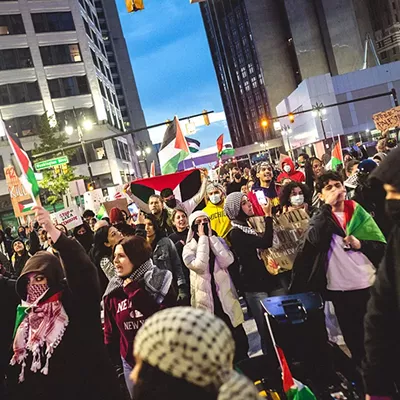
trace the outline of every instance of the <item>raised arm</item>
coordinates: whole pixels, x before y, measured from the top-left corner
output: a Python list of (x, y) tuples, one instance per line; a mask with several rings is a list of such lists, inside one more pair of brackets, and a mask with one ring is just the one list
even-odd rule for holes
[(130, 188), (130, 184), (126, 184), (124, 187), (126, 193), (129, 198), (138, 206), (140, 210), (146, 213), (150, 213), (150, 209), (147, 203), (144, 202), (136, 196), (134, 195), (133, 194)]
[(192, 213), (197, 206), (204, 198), (205, 197), (208, 180), (206, 173), (202, 169), (201, 172), (201, 179), (202, 181), (200, 189), (197, 194), (196, 194), (190, 199), (189, 199), (182, 203), (184, 207), (188, 214), (189, 215)]

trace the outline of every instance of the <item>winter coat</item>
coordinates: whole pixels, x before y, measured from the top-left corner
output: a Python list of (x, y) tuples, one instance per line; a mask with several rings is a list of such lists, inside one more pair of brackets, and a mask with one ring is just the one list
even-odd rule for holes
[[(332, 206), (325, 204), (313, 215), (310, 221), (308, 229), (304, 235), (298, 249), (297, 255), (292, 270), (292, 280), (290, 290), (293, 293), (299, 293), (312, 291), (324, 293), (327, 285), (326, 270), (328, 259), (328, 254), (331, 247), (332, 236), (335, 234), (344, 238), (346, 235), (342, 227), (339, 226), (332, 215)], [(374, 241), (361, 241), (361, 251), (371, 262), (377, 268), (383, 256), (385, 248), (385, 243)]]
[(1, 271), (4, 270), (8, 273), (11, 274), (12, 274), (12, 266), (6, 255), (1, 252), (0, 252), (0, 274), (2, 273)]
[(170, 238), (164, 237), (159, 240), (154, 249), (152, 258), (155, 265), (159, 268), (163, 270), (168, 270), (172, 272), (173, 276), (173, 280), (178, 287), (186, 284), (187, 283), (185, 279), (182, 266), (181, 261), (178, 254), (174, 244)]
[(234, 261), (234, 257), (228, 248), (223, 239), (215, 236), (200, 236), (197, 242), (194, 238), (184, 246), (183, 257), (185, 264), (190, 270), (191, 298), (191, 305), (196, 308), (199, 308), (214, 312), (214, 301), (212, 292), (210, 266), (210, 250), (214, 253), (215, 257), (214, 268), (214, 278), (218, 297), (221, 303), (224, 312), (228, 315), (233, 326), (236, 327), (244, 322), (243, 314), (236, 291), (229, 275), (228, 268)]
[(395, 226), (389, 239), (385, 255), (378, 271), (375, 283), (371, 290), (371, 298), (369, 302), (365, 319), (365, 343), (366, 357), (363, 367), (363, 371), (366, 393), (372, 396), (394, 396), (394, 382), (399, 388), (400, 382), (400, 373), (396, 366), (400, 357), (400, 345), (398, 335), (398, 329), (400, 325), (400, 226)]
[[(115, 371), (108, 356), (103, 340), (103, 335), (100, 317), (100, 295), (97, 271), (83, 248), (77, 241), (67, 238), (63, 233), (54, 245), (61, 257), (64, 271), (58, 261), (52, 268), (39, 264), (35, 271), (44, 273), (47, 277), (50, 272), (52, 281), (57, 281), (57, 291), (62, 291), (61, 302), (69, 318), (69, 323), (61, 340), (50, 360), (48, 375), (44, 375), (40, 371), (33, 373), (28, 366), (31, 366), (31, 355), (28, 355), (27, 367), (25, 368), (25, 380), (21, 383), (17, 382), (20, 365), (13, 366), (11, 370), (17, 370), (17, 374), (10, 374), (13, 379), (10, 385), (11, 393), (10, 400), (28, 399), (35, 400), (52, 400), (91, 399), (102, 400), (121, 399), (119, 385)], [(17, 291), (23, 299), (26, 288), (25, 280), (20, 278), (17, 284)], [(32, 268), (28, 265), (23, 274), (31, 272)], [(65, 270), (66, 284), (62, 279)], [(41, 257), (40, 254), (33, 257)]]
[[(290, 157), (287, 157), (282, 160), (280, 164), (280, 167), (283, 172), (281, 172), (277, 179), (278, 183), (285, 179), (290, 179), (293, 181), (303, 183), (301, 182), (305, 182), (305, 175), (300, 171), (295, 169), (294, 163)], [(283, 170), (283, 164), (285, 164), (290, 165), (291, 169), (292, 170), (288, 173)]]
[(12, 270), (11, 272), (13, 276), (18, 277), (21, 273), (26, 263), (31, 256), (28, 252), (26, 249), (20, 257), (17, 253), (13, 254), (11, 258)]

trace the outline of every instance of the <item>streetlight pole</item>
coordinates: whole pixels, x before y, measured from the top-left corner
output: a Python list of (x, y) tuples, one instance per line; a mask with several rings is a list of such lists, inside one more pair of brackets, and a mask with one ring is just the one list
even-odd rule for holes
[[(142, 157), (144, 162), (147, 176), (148, 178), (150, 175), (147, 160), (147, 154), (148, 156), (151, 152), (151, 148), (147, 143), (146, 141), (144, 144), (141, 142), (137, 145), (138, 151), (137, 149), (136, 154), (138, 157)], [(140, 164), (140, 159), (139, 162)]]

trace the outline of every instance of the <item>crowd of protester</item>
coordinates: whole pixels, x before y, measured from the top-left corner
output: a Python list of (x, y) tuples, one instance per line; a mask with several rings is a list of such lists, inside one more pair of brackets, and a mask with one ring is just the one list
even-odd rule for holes
[[(114, 207), (108, 217), (98, 220), (91, 209), (82, 214), (83, 223), (69, 232), (64, 225), (53, 225), (49, 213), (40, 206), (35, 209), (35, 223), (19, 227), (14, 238), (10, 227), (0, 232), (0, 397), (9, 400), (29, 398), (41, 400), (82, 398), (147, 400), (164, 398), (187, 399), (256, 399), (257, 394), (251, 382), (232, 370), (233, 364), (248, 359), (249, 343), (244, 327), (243, 303), (254, 320), (261, 339), (261, 351), (267, 355), (269, 335), (261, 302), (264, 298), (292, 293), (316, 292), (333, 304), (338, 324), (354, 363), (363, 370), (366, 392), (371, 397), (394, 398), (399, 376), (394, 365), (400, 352), (395, 326), (400, 320), (400, 258), (398, 254), (400, 215), (400, 151), (392, 140), (378, 141), (376, 154), (369, 158), (364, 151), (343, 154), (344, 160), (340, 170), (333, 170), (327, 161), (301, 153), (296, 160), (286, 156), (277, 166), (264, 161), (250, 168), (235, 167), (212, 182), (203, 170), (199, 193), (182, 203), (169, 187), (149, 197), (147, 204), (137, 204), (140, 211), (135, 218)], [(274, 259), (263, 257), (276, 241), (276, 218), (292, 212), (302, 212), (308, 219), (308, 226), (300, 240), (292, 270), (273, 275), (267, 266), (279, 267)], [(348, 227), (360, 216), (360, 225), (367, 227), (368, 235), (360, 234), (361, 228), (349, 234)], [(127, 199), (134, 199), (127, 184)]]

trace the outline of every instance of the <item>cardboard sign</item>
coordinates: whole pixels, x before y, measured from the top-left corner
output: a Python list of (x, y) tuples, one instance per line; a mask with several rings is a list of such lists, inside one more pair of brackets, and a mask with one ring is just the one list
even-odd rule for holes
[[(309, 224), (309, 216), (303, 209), (284, 213), (278, 217), (274, 217), (274, 236), (273, 247), (261, 252), (261, 256), (267, 269), (271, 274), (275, 275), (292, 269), (297, 252), (297, 248), (299, 241), (307, 228)], [(251, 217), (249, 221), (258, 234), (262, 234), (266, 228), (262, 217)]]
[(110, 216), (110, 210), (115, 207), (120, 208), (118, 209), (123, 210), (128, 214), (126, 215), (130, 215), (130, 213), (128, 209), (128, 202), (126, 198), (122, 198), (124, 199), (120, 199), (104, 202), (103, 204), (106, 210), (108, 216), (109, 214)]
[(383, 112), (378, 113), (373, 115), (373, 119), (376, 127), (379, 130), (383, 133), (385, 133), (391, 129), (400, 127), (400, 106), (398, 106)]
[(78, 211), (75, 207), (71, 207), (51, 214), (51, 219), (57, 224), (61, 224), (65, 226), (68, 230), (72, 230), (83, 223), (82, 219)]
[(23, 212), (22, 210), (25, 204), (32, 203), (33, 201), (31, 197), (27, 192), (24, 187), (16, 173), (13, 166), (9, 166), (5, 168), (4, 167), (4, 171), (13, 209), (16, 218), (23, 217), (30, 214), (35, 213), (32, 211), (27, 211)]

